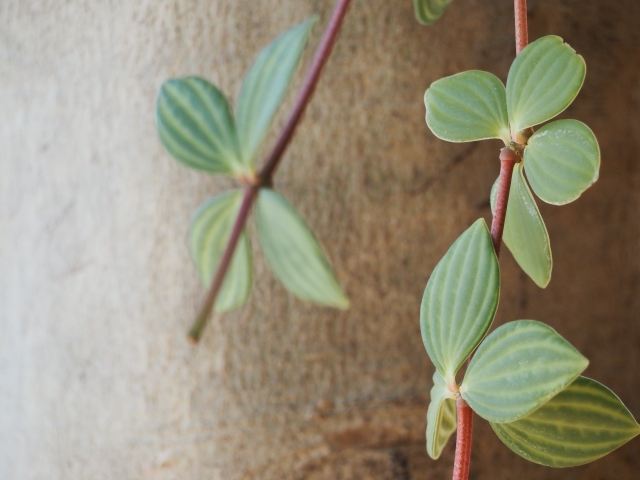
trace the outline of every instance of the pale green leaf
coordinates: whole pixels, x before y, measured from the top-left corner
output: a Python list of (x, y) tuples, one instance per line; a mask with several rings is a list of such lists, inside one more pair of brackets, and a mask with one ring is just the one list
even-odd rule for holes
[(510, 125), (513, 134), (529, 127), (540, 124), (556, 116), (568, 107), (577, 95), (583, 83), (586, 72), (586, 66), (582, 57), (558, 36), (545, 36), (528, 45), (515, 59), (508, 74), (506, 93)]
[(438, 459), (449, 438), (456, 429), (457, 424), (456, 405), (453, 393), (447, 389), (445, 382), (442, 376), (436, 371), (433, 376), (434, 385), (430, 391), (431, 400), (428, 408), (426, 436), (427, 442), (427, 452), (432, 459)]
[[(191, 225), (189, 242), (191, 254), (205, 287), (209, 287), (227, 244), (242, 201), (242, 191), (233, 191), (213, 198), (202, 205), (195, 214)], [(240, 238), (230, 265), (215, 303), (215, 311), (219, 313), (236, 309), (246, 303), (251, 290), (252, 274), (252, 266), (251, 249), (247, 234), (243, 232)]]
[[(509, 196), (508, 206), (504, 225), (503, 240), (520, 266), (539, 287), (545, 288), (550, 281), (552, 269), (552, 257), (549, 236), (547, 230), (534, 199), (523, 175), (522, 163), (517, 163), (514, 169)], [(495, 199), (499, 178), (494, 184), (491, 193), (491, 206), (493, 211), (495, 204)]]
[(160, 90), (157, 102), (157, 125), (160, 138), (165, 147), (176, 159), (189, 167), (217, 174), (236, 174), (244, 171), (233, 118), (227, 99), (216, 87), (205, 80), (197, 77), (188, 77), (165, 81)]
[(301, 217), (281, 195), (269, 189), (260, 189), (256, 207), (256, 216), (258, 237), (266, 259), (273, 272), (287, 289), (301, 299), (343, 309), (348, 308), (349, 303), (335, 277), (329, 262), (314, 235)]
[(244, 164), (252, 167), (255, 163), (257, 154), (275, 115), (280, 106), (299, 63), (310, 33), (311, 29), (317, 20), (315, 16), (282, 34), (262, 51), (245, 75), (236, 107), (236, 122), (243, 158)]
[(600, 163), (600, 153), (598, 143), (594, 134), (585, 124), (576, 120), (559, 120), (550, 123), (539, 129), (529, 140), (524, 152), (525, 172), (533, 190), (543, 201), (557, 205), (566, 204), (576, 199), (590, 186), (598, 179)]
[(493, 138), (502, 139), (507, 145), (510, 140), (506, 105), (505, 88), (501, 81), (493, 74), (483, 71), (471, 70), (435, 81), (425, 93), (426, 119), (427, 124), (431, 130), (438, 138), (452, 142), (465, 142)]
[(480, 342), (488, 330), (495, 315), (499, 297), (500, 271), (489, 231), (484, 220), (480, 218), (458, 238), (435, 268), (428, 282), (423, 296), (420, 314), (420, 323), (423, 342), (430, 358), (447, 383), (454, 382), (456, 372)]
[(591, 462), (607, 454), (621, 446), (639, 434), (640, 427), (629, 411), (615, 394), (606, 387), (595, 381), (584, 377), (580, 377), (568, 387), (531, 414), (515, 422), (498, 424), (492, 422), (492, 427), (501, 440), (514, 452), (530, 461), (552, 467), (571, 467)]
[(413, 0), (415, 15), (419, 22), (425, 25), (433, 24), (437, 20), (438, 20), (452, 0)]
[(474, 411), (487, 420), (500, 423), (513, 421), (525, 416), (542, 405), (572, 382), (588, 366), (588, 360), (550, 327), (534, 320), (518, 320), (506, 324), (496, 329), (480, 345), (468, 367), (460, 392)]

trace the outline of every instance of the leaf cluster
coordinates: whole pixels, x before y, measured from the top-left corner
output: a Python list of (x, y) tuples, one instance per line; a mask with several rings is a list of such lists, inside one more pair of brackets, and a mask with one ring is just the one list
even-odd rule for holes
[[(256, 169), (258, 153), (295, 73), (316, 18), (313, 17), (282, 34), (261, 52), (245, 75), (234, 112), (224, 94), (214, 85), (199, 77), (188, 77), (169, 80), (162, 85), (157, 102), (157, 127), (162, 143), (175, 159), (188, 167), (214, 174), (231, 175), (248, 188), (259, 188), (256, 210), (258, 239), (268, 264), (276, 276), (288, 290), (302, 299), (339, 308), (347, 308), (349, 304), (319, 243), (301, 216), (284, 197), (269, 188), (271, 178), (261, 178)], [(204, 203), (196, 212), (191, 223), (189, 242), (191, 254), (204, 285), (208, 286), (214, 277), (231, 236), (243, 202), (243, 190), (239, 189), (216, 196)], [(245, 304), (252, 289), (252, 251), (248, 234), (243, 230), (214, 307), (218, 313), (233, 310)]]
[[(559, 206), (574, 201), (597, 180), (600, 164), (600, 151), (594, 134), (585, 124), (576, 120), (557, 120), (547, 124), (534, 133), (532, 128), (553, 118), (566, 109), (576, 97), (584, 81), (586, 70), (585, 61), (558, 36), (546, 36), (530, 44), (517, 56), (510, 69), (505, 87), (499, 79), (490, 73), (482, 71), (468, 71), (438, 80), (425, 92), (426, 122), (432, 132), (441, 139), (453, 142), (463, 142), (499, 138), (522, 159), (514, 171), (503, 240), (523, 270), (541, 287), (546, 287), (551, 279), (552, 259), (549, 235), (529, 187), (545, 202)], [(497, 180), (491, 198), (494, 207)]]
[[(501, 326), (487, 336), (498, 305), (500, 285), (500, 268), (486, 223), (481, 218), (459, 237), (435, 268), (424, 292), (420, 315), (420, 326), (425, 347), (436, 368), (427, 419), (427, 452), (437, 459), (456, 426), (455, 399), (461, 396), (477, 414), (489, 421), (500, 439), (515, 452), (533, 462), (556, 467), (580, 465), (602, 457), (640, 433), (640, 426), (615, 394), (598, 382), (581, 376), (589, 362), (552, 328), (533, 320), (516, 320)], [(579, 92), (586, 70), (583, 59), (557, 36), (547, 36), (534, 42), (523, 50), (510, 69), (506, 86), (490, 73), (478, 71), (465, 72), (433, 82), (425, 95), (427, 125), (437, 137), (453, 142), (472, 141), (493, 138), (500, 139), (522, 159), (516, 166), (512, 180), (505, 225), (504, 240), (523, 270), (542, 288), (548, 284), (551, 274), (551, 253), (548, 234), (529, 187), (545, 202), (561, 205), (574, 200), (597, 179), (601, 153), (594, 135), (586, 125), (576, 120), (556, 120), (533, 132), (533, 127), (548, 121), (566, 109)], [(466, 360), (470, 360), (462, 382), (458, 386), (456, 375)], [(495, 206), (495, 184), (490, 197)]]

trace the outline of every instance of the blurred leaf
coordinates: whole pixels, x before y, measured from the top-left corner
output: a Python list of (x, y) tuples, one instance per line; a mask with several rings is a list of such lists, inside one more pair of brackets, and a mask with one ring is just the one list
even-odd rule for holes
[[(202, 205), (195, 214), (191, 226), (189, 243), (192, 256), (204, 286), (208, 287), (211, 283), (228, 242), (242, 201), (242, 191), (233, 191), (213, 198)], [(215, 303), (215, 311), (220, 313), (236, 309), (245, 304), (251, 291), (252, 273), (251, 247), (247, 235), (243, 231), (237, 246), (229, 268)]]
[(507, 145), (510, 140), (505, 92), (505, 87), (497, 77), (487, 72), (472, 70), (434, 81), (425, 93), (426, 121), (431, 130), (437, 137), (450, 142), (463, 142), (494, 138), (502, 139)]
[(456, 405), (453, 393), (447, 389), (443, 377), (436, 371), (433, 376), (434, 385), (430, 391), (431, 400), (428, 408), (426, 437), (427, 439), (427, 452), (431, 458), (435, 460), (439, 457), (449, 438), (456, 429), (457, 424)]
[(498, 262), (487, 226), (483, 219), (479, 219), (458, 238), (435, 268), (425, 289), (420, 312), (420, 324), (423, 341), (430, 358), (447, 383), (454, 383), (456, 372), (480, 342), (488, 330), (495, 315), (499, 297), (500, 275)]
[(428, 25), (432, 24), (437, 20), (438, 20), (452, 0), (413, 0), (415, 15), (418, 21), (424, 25)]
[(607, 454), (621, 446), (639, 434), (640, 427), (629, 411), (615, 394), (606, 387), (595, 381), (584, 377), (579, 377), (572, 384), (531, 414), (513, 423), (491, 424), (498, 437), (514, 452), (530, 461), (553, 467), (571, 467), (591, 462)]
[(236, 111), (236, 122), (244, 164), (250, 166), (254, 165), (258, 151), (289, 86), (299, 63), (311, 30), (317, 20), (315, 16), (294, 27), (281, 35), (263, 50), (246, 73), (239, 96)]
[[(513, 173), (505, 222), (504, 227), (503, 240), (520, 266), (539, 287), (545, 288), (550, 281), (552, 269), (552, 257), (549, 236), (537, 206), (523, 175), (522, 163), (517, 163)], [(494, 184), (491, 193), (491, 206), (493, 212), (499, 179)]]
[(475, 412), (487, 420), (500, 423), (513, 421), (523, 417), (542, 405), (572, 382), (588, 366), (588, 360), (551, 328), (539, 322), (531, 320), (518, 320), (503, 325), (490, 334), (480, 345), (468, 367), (460, 391), (463, 397)]
[(513, 62), (508, 75), (506, 90), (506, 96), (512, 135), (526, 128), (540, 124), (556, 116), (568, 107), (577, 95), (583, 83), (586, 72), (586, 66), (582, 57), (559, 37), (555, 36), (545, 36), (525, 47)]
[(213, 85), (199, 77), (187, 77), (163, 82), (157, 101), (157, 126), (161, 140), (165, 147), (177, 160), (190, 167), (216, 174), (231, 174), (240, 173), (247, 169), (242, 164), (239, 145), (232, 115), (226, 97)]
[(348, 308), (349, 303), (335, 277), (329, 262), (315, 237), (301, 217), (281, 195), (269, 189), (261, 189), (256, 206), (256, 218), (258, 230), (258, 237), (268, 263), (274, 273), (287, 289), (301, 299), (310, 301), (342, 309)]
[(539, 197), (546, 202), (557, 205), (566, 204), (576, 199), (590, 186), (597, 180), (599, 174), (600, 160), (600, 153), (598, 143), (592, 131), (584, 124), (576, 120), (559, 120), (550, 123), (539, 129), (529, 140), (524, 152), (525, 170), (532, 188)]

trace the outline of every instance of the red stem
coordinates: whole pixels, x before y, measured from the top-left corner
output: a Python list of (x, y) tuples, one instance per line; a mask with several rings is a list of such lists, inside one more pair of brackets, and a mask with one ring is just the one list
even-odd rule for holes
[(526, 0), (514, 0), (515, 20), (516, 53), (517, 56), (528, 44), (527, 10)]
[(195, 343), (200, 339), (202, 332), (215, 303), (218, 294), (221, 288), (232, 259), (240, 237), (245, 225), (252, 206), (257, 196), (259, 188), (258, 186), (247, 186), (245, 188), (242, 203), (237, 217), (233, 226), (231, 234), (209, 290), (201, 308), (188, 334), (188, 339), (191, 343)]
[(272, 178), (312, 96), (323, 69), (330, 55), (340, 27), (350, 4), (351, 0), (337, 0), (330, 20), (326, 28), (293, 109), (272, 151), (259, 175), (259, 184), (246, 187), (241, 207), (233, 227), (232, 232), (211, 285), (200, 310), (188, 335), (189, 342), (196, 343), (200, 338), (203, 330), (210, 315), (230, 264), (240, 236), (246, 224), (251, 208), (257, 197), (258, 191), (261, 186), (268, 186), (272, 184)]
[(460, 395), (456, 401), (458, 427), (457, 425), (456, 448), (453, 476), (453, 480), (464, 480), (468, 479), (469, 472), (472, 440), (473, 412), (465, 400)]
[(501, 149), (500, 158), (501, 164), (499, 181), (497, 191), (491, 228), (491, 236), (496, 254), (499, 257), (501, 246), (504, 226), (511, 183), (512, 174), (515, 164), (518, 160), (516, 154), (508, 147)]
[[(496, 255), (499, 257), (507, 208), (513, 170), (515, 165), (519, 160), (515, 152), (508, 147), (501, 149), (500, 155), (501, 167), (491, 228), (491, 236)], [(473, 411), (461, 395), (456, 400), (458, 421), (454, 467), (453, 480), (467, 480), (469, 472), (472, 441)]]
[[(515, 164), (518, 160), (517, 156), (509, 147), (502, 149), (500, 154), (501, 166), (498, 188), (491, 228), (491, 235), (496, 255), (499, 256), (507, 208), (512, 175)], [(457, 432), (453, 480), (468, 480), (471, 456), (472, 438), (473, 411), (460, 395), (457, 400)], [(514, 0), (515, 22), (516, 54), (528, 45), (527, 9), (526, 0)]]
[(302, 86), (295, 105), (272, 151), (259, 175), (263, 181), (270, 182), (293, 135), (314, 92), (321, 73), (330, 55), (340, 27), (350, 3), (350, 0), (338, 0), (317, 50), (311, 66)]

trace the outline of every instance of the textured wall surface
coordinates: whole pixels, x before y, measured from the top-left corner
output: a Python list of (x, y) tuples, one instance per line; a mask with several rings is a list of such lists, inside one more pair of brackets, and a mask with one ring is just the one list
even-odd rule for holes
[[(354, 0), (332, 59), (275, 184), (301, 210), (325, 246), (353, 303), (344, 313), (307, 305), (287, 295), (265, 267), (258, 250), (256, 279), (250, 303), (238, 313), (214, 318), (197, 348), (187, 344), (184, 334), (203, 294), (186, 248), (188, 219), (200, 203), (233, 183), (184, 169), (165, 154), (155, 134), (154, 101), (163, 79), (189, 74), (203, 75), (235, 98), (243, 72), (257, 51), (281, 30), (315, 12), (324, 26), (333, 4), (330, 0), (264, 0), (257, 2), (210, 0), (1, 0), (0, 19), (0, 478), (9, 480), (108, 479), (450, 479), (453, 444), (436, 463), (427, 458), (424, 445), (425, 417), (433, 369), (421, 343), (418, 320), (419, 302), (430, 272), (455, 238), (477, 217), (489, 218), (488, 195), (499, 168), (498, 141), (456, 145), (436, 140), (424, 125), (423, 92), (433, 80), (467, 69), (489, 69), (504, 80), (514, 54), (511, 0), (456, 0), (439, 23), (428, 29), (415, 23), (410, 1)], [(576, 202), (566, 207), (540, 206), (552, 239), (555, 273), (548, 289), (540, 290), (521, 273), (508, 253), (503, 254), (503, 288), (497, 323), (528, 317), (548, 322), (592, 360), (587, 374), (613, 388), (638, 418), (640, 414), (640, 214), (640, 3), (635, 0), (530, 0), (530, 38), (552, 33), (564, 37), (587, 60), (588, 72), (583, 91), (564, 116), (588, 122), (599, 138), (603, 156), (600, 181)], [(640, 468), (637, 439), (605, 459), (585, 467), (557, 471), (526, 463), (501, 444), (484, 420), (476, 420), (472, 479), (635, 479)], [(317, 45), (321, 28), (317, 26), (310, 44)]]

